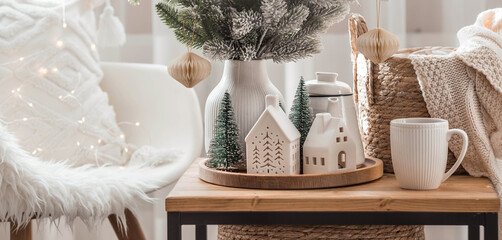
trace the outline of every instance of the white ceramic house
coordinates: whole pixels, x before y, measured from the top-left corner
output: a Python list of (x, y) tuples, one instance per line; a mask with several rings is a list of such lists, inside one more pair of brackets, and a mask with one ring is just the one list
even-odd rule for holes
[(355, 170), (357, 165), (356, 160), (356, 143), (357, 139), (353, 139), (347, 130), (346, 125), (342, 118), (334, 117), (329, 113), (318, 113), (313, 123), (303, 147), (303, 164), (304, 174), (316, 174)]
[(300, 166), (299, 167), (300, 143), (300, 133), (290, 121), (285, 113), (279, 106), (279, 101), (277, 96), (273, 95), (266, 95), (266, 108), (248, 134), (245, 139), (246, 145), (247, 169), (247, 173), (252, 174), (286, 175), (299, 174)]

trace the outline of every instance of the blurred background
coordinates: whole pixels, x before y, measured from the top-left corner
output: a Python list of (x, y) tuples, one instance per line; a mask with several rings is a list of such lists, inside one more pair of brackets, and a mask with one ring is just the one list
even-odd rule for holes
[[(473, 24), (478, 13), (491, 8), (502, 7), (502, 0), (390, 0), (382, 4), (381, 26), (394, 33), (400, 38), (401, 48), (407, 48), (429, 46), (457, 46), (456, 32), (464, 26)], [(186, 47), (177, 42), (171, 30), (161, 23), (156, 15), (154, 5), (160, 0), (142, 0), (140, 6), (130, 6), (126, 0), (112, 1), (115, 8), (115, 14), (123, 21), (127, 34), (127, 43), (120, 48), (100, 49), (101, 59), (105, 61), (148, 63), (167, 65), (168, 62), (186, 51)], [(335, 25), (326, 33), (322, 37), (324, 48), (322, 53), (311, 58), (294, 63), (276, 64), (271, 61), (267, 63), (270, 78), (283, 94), (289, 107), (300, 76), (304, 76), (306, 80), (315, 78), (315, 72), (321, 71), (339, 73), (339, 80), (352, 84), (352, 67), (347, 23), (347, 19)], [(148, 205), (141, 206), (139, 217), (148, 239), (166, 239), (166, 217), (162, 200), (168, 192), (169, 188), (158, 192), (154, 195), (158, 200), (154, 206)], [(105, 226), (96, 233), (91, 233), (81, 224), (77, 224), (73, 231), (61, 229), (58, 231), (40, 227), (38, 239), (73, 239), (77, 240), (92, 239), (116, 239), (107, 220)], [(446, 227), (426, 227), (427, 239), (454, 240), (467, 239), (467, 227), (444, 226)], [(203, 112), (207, 96), (221, 78), (223, 63), (212, 61), (213, 69), (210, 77), (195, 87)], [(374, 28), (376, 24), (375, 0), (359, 0), (359, 6), (353, 4), (351, 12), (358, 13), (365, 17), (370, 29)], [(184, 226), (184, 239), (194, 239), (193, 228)], [(215, 240), (216, 233), (215, 226), (209, 229), (210, 238)]]

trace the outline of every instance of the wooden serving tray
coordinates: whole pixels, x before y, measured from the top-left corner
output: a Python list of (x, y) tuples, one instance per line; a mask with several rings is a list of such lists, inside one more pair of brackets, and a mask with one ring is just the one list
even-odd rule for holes
[(210, 183), (223, 186), (234, 187), (258, 189), (309, 189), (328, 188), (345, 186), (359, 184), (380, 179), (383, 175), (383, 164), (381, 160), (367, 157), (364, 163), (358, 166), (356, 170), (339, 173), (317, 174), (291, 175), (263, 175), (221, 171), (213, 168), (209, 168), (206, 163), (209, 159), (204, 159), (199, 162), (199, 178), (204, 181)]

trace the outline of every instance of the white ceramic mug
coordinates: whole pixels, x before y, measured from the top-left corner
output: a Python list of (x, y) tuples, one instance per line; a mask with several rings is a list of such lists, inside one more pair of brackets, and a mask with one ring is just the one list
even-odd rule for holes
[[(437, 189), (443, 181), (450, 177), (453, 173), (460, 165), (466, 153), (468, 144), (468, 136), (463, 130), (457, 129), (449, 130), (448, 124), (448, 120), (429, 118), (405, 118), (403, 119), (396, 119), (391, 121), (391, 147), (392, 161), (395, 175), (400, 187), (407, 189), (424, 190)], [(463, 146), (459, 157), (451, 169), (445, 173), (446, 169), (448, 152), (448, 141), (454, 133), (461, 136), (463, 140)]]

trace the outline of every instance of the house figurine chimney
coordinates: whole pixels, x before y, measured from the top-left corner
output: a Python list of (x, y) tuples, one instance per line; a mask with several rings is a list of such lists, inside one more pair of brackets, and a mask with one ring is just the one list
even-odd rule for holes
[(275, 95), (267, 95), (266, 98), (266, 107), (270, 107), (269, 106), (279, 109), (279, 100), (277, 96)]
[(330, 113), (318, 113), (317, 115), (316, 113), (316, 118), (317, 118), (321, 119), (322, 125), (321, 124), (322, 129), (318, 129), (322, 132), (324, 132), (328, 126), (332, 117)]

